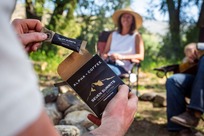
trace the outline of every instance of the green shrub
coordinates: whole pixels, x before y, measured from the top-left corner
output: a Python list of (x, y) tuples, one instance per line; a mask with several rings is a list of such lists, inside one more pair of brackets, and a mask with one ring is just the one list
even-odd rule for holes
[[(30, 57), (31, 59), (34, 63), (34, 69), (38, 72), (36, 73), (45, 74), (56, 74), (58, 65), (59, 65), (64, 58), (64, 57), (58, 54), (54, 54), (53, 52), (45, 53), (45, 51), (36, 51), (38, 52), (34, 52), (30, 54)], [(44, 64), (45, 64), (45, 68), (42, 68)], [(35, 65), (36, 64), (38, 65)]]

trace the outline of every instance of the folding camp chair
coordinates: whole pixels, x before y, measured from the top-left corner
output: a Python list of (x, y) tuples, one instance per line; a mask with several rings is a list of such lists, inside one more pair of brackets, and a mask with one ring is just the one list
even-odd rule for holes
[[(138, 95), (138, 92), (139, 78), (138, 79), (139, 75), (140, 62), (131, 62), (135, 65), (134, 66), (131, 71), (130, 70), (127, 74), (123, 74), (119, 76), (120, 78), (124, 79), (128, 79), (128, 84), (132, 91), (135, 91), (136, 95)], [(96, 47), (96, 51), (99, 56), (103, 53), (105, 48), (106, 44), (107, 41), (109, 36), (113, 31), (103, 31), (99, 34), (98, 39), (98, 41)], [(134, 85), (136, 88), (136, 90), (133, 89)]]

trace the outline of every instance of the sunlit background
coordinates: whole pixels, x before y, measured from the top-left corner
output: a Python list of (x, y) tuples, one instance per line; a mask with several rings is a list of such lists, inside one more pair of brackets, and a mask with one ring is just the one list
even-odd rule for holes
[[(142, 70), (152, 70), (155, 66), (180, 62), (184, 56), (183, 49), (185, 45), (191, 42), (197, 42), (199, 29), (198, 24), (198, 20), (203, 18), (200, 14), (204, 9), (201, 9), (204, 0), (182, 0), (180, 6), (177, 0), (172, 0), (173, 5), (170, 6), (174, 8), (168, 8), (170, 4), (164, 0), (129, 0), (125, 1), (121, 0), (116, 1), (106, 0), (74, 0), (70, 1), (62, 0), (58, 1), (50, 0), (18, 0), (16, 9), (11, 19), (18, 18), (37, 18), (48, 28), (61, 34), (73, 38), (82, 39), (88, 41), (87, 49), (94, 54), (98, 52), (95, 47), (97, 43), (99, 33), (105, 30), (108, 31), (115, 29), (111, 16), (115, 10), (129, 6), (136, 12), (138, 12), (143, 18), (143, 27), (138, 30), (142, 34), (145, 45), (145, 59), (142, 64)], [(71, 52), (53, 45), (49, 45), (43, 44), (42, 48), (37, 52), (30, 55), (31, 59), (34, 61), (46, 61), (48, 64), (45, 70), (40, 72), (51, 72), (56, 71), (56, 67), (63, 58)]]

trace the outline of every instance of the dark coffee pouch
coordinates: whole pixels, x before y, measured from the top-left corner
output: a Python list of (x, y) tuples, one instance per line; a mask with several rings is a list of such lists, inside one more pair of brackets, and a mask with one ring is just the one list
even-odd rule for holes
[(43, 42), (47, 42), (55, 44), (63, 47), (74, 51), (79, 53), (82, 54), (82, 50), (86, 50), (85, 49), (87, 42), (82, 40), (75, 39), (69, 38), (59, 34), (47, 29), (48, 28), (43, 27), (42, 31), (40, 31), (46, 34), (47, 34), (47, 39)]
[(67, 82), (67, 83), (80, 97), (92, 110), (100, 119), (105, 108), (108, 103), (116, 94), (118, 90), (118, 86), (124, 84), (122, 80), (115, 74), (101, 58), (97, 55), (92, 56), (92, 55), (85, 51), (82, 55), (74, 52), (69, 56), (59, 65), (58, 70), (59, 75), (61, 76), (63, 80)]

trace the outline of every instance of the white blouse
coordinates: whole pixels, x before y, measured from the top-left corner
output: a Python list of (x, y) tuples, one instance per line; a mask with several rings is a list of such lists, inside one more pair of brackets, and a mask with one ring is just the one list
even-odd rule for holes
[[(112, 39), (110, 47), (110, 51), (107, 53), (110, 55), (114, 53), (118, 53), (122, 55), (126, 55), (135, 54), (136, 52), (135, 44), (136, 42), (136, 38), (135, 38), (137, 34), (138, 33), (135, 33), (131, 35), (130, 34), (122, 35), (116, 31), (115, 30), (112, 34)], [(132, 69), (133, 65), (130, 61), (126, 60), (117, 60), (116, 63), (121, 66), (127, 71), (130, 71)]]

